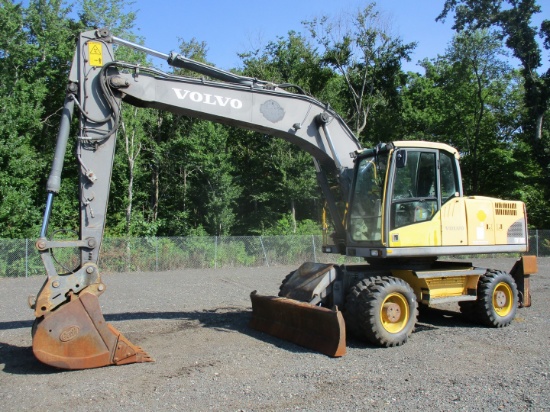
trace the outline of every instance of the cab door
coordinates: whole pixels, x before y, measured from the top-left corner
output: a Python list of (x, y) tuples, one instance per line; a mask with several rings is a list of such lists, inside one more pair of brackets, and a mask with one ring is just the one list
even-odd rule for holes
[(412, 148), (410, 149), (398, 149), (394, 155), (394, 171), (390, 189), (391, 193), (388, 204), (389, 208), (389, 247), (414, 247), (439, 246), (441, 242), (441, 225), (439, 216), (440, 204), (438, 162), (438, 150), (425, 148)]
[(459, 169), (456, 161), (454, 157), (447, 153), (440, 151), (439, 162), (440, 185), (441, 201), (441, 232), (442, 246), (458, 246), (467, 244), (467, 227), (465, 199), (461, 196)]

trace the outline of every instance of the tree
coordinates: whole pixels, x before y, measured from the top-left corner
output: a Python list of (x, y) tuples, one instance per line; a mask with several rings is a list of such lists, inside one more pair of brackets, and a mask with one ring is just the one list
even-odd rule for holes
[(238, 196), (240, 195), (241, 189), (234, 181), (233, 175), (234, 169), (232, 158), (234, 152), (228, 142), (228, 129), (220, 124), (204, 121), (198, 121), (193, 123), (187, 139), (200, 149), (189, 153), (191, 162), (195, 167), (197, 171), (192, 187), (191, 197), (194, 202), (194, 208), (192, 218), (197, 224), (196, 226), (202, 225), (210, 234), (218, 236), (230, 234), (236, 218), (234, 210)]
[[(471, 193), (478, 193), (483, 186), (484, 193), (494, 193), (490, 185), (481, 185), (480, 180), (483, 176), (488, 176), (484, 172), (489, 159), (495, 148), (506, 148), (510, 141), (511, 136), (501, 136), (497, 118), (502, 106), (504, 94), (511, 79), (510, 70), (506, 63), (499, 59), (503, 54), (500, 41), (493, 35), (486, 31), (482, 30), (474, 32), (458, 34), (454, 39), (453, 44), (444, 57), (451, 63), (449, 76), (455, 87), (451, 98), (454, 106), (454, 120), (458, 121), (451, 130), (460, 130), (460, 134), (455, 135), (454, 144), (460, 148), (463, 153), (463, 162)], [(457, 101), (452, 97), (458, 97)]]
[[(461, 33), (456, 35), (444, 55), (432, 60), (423, 60), (422, 65), (426, 71), (425, 76), (416, 75), (403, 91), (404, 103), (403, 119), (405, 127), (404, 134), (416, 139), (448, 142), (461, 152), (462, 173), (467, 193), (504, 196), (503, 189), (508, 193), (518, 179), (513, 178), (511, 166), (517, 167), (512, 156), (503, 155), (514, 149), (514, 138), (519, 129), (518, 120), (521, 113), (517, 109), (520, 104), (520, 83), (509, 66), (502, 59), (501, 41), (486, 30), (481, 30), (471, 33)], [(500, 181), (496, 182), (487, 171), (497, 166), (503, 169), (500, 174), (508, 174), (507, 187), (500, 186)]]
[[(319, 196), (311, 156), (288, 142), (256, 133), (244, 132), (233, 133), (233, 145), (239, 147), (237, 159), (240, 179), (251, 182), (243, 187), (244, 200), (240, 203), (241, 217), (253, 217), (247, 227), (241, 230), (248, 232), (262, 233), (272, 227), (284, 216), (289, 215), (292, 229), (296, 233), (298, 226), (298, 220), (316, 218), (317, 206)], [(240, 55), (245, 66), (243, 71), (245, 75), (271, 81), (278, 84), (291, 84), (300, 86), (293, 91), (311, 94), (320, 100), (331, 101), (335, 106), (339, 104), (337, 81), (337, 77), (331, 69), (322, 66), (320, 57), (305, 37), (291, 30), (287, 36), (268, 43), (264, 50)]]
[[(159, 111), (153, 122), (149, 122), (149, 135), (152, 137), (143, 148), (149, 169), (152, 184), (149, 197), (152, 216), (157, 223), (158, 233), (168, 235), (185, 235), (193, 233), (209, 233), (213, 235), (225, 235), (230, 233), (235, 221), (236, 200), (240, 193), (240, 187), (235, 182), (233, 175), (234, 165), (232, 148), (228, 144), (229, 128), (210, 122)], [(206, 61), (206, 44), (193, 39), (186, 41), (180, 39), (179, 52), (186, 57), (202, 62)], [(173, 74), (189, 77), (198, 75), (187, 70), (176, 69)]]
[[(45, 177), (48, 172), (48, 162), (55, 137), (72, 53), (75, 26), (66, 18), (70, 10), (60, 0), (42, 1), (29, 1), (28, 8), (5, 0), (0, 3), (0, 210), (0, 237), (33, 237), (37, 235), (44, 198)], [(70, 217), (62, 200), (59, 214), (51, 218), (63, 225)], [(68, 186), (64, 182), (63, 187), (66, 195)]]
[(536, 139), (541, 140), (544, 116), (550, 105), (550, 68), (543, 75), (536, 72), (542, 65), (542, 58), (541, 51), (536, 39), (537, 32), (545, 37), (545, 47), (550, 50), (550, 20), (544, 20), (539, 30), (531, 24), (533, 15), (541, 12), (541, 7), (537, 5), (535, 0), (446, 0), (443, 10), (436, 20), (444, 20), (450, 12), (455, 11), (455, 23), (453, 28), (459, 31), (465, 30), (470, 31), (481, 28), (494, 28), (506, 42), (507, 47), (512, 50), (514, 57), (518, 58), (521, 64), (525, 90), (525, 104), (528, 110), (528, 115), (525, 121), (526, 132)]
[[(143, 157), (141, 163), (144, 168), (143, 172), (148, 178), (143, 180), (142, 193), (149, 193), (141, 205), (142, 210), (147, 211), (147, 221), (149, 226), (156, 229), (156, 234), (163, 235), (185, 235), (190, 233), (194, 225), (199, 223), (191, 221), (190, 217), (193, 206), (190, 196), (192, 177), (197, 171), (194, 165), (190, 164), (189, 154), (200, 151), (198, 147), (192, 146), (197, 142), (190, 142), (187, 137), (194, 119), (183, 116), (175, 115), (166, 111), (155, 110), (153, 115), (146, 123), (144, 131), (149, 137), (143, 144), (141, 153)], [(188, 57), (198, 60), (204, 60), (206, 49), (206, 45), (193, 40), (186, 42), (180, 39), (180, 53)], [(173, 74), (189, 76), (193, 74), (177, 68)]]
[[(529, 194), (521, 196), (527, 203), (528, 209), (539, 208), (543, 198), (548, 206), (550, 197), (550, 143), (547, 123), (545, 119), (550, 103), (550, 69), (542, 73), (538, 72), (542, 65), (542, 53), (536, 38), (538, 32), (543, 37), (546, 50), (550, 50), (550, 20), (544, 20), (539, 29), (531, 24), (534, 15), (541, 12), (541, 7), (533, 0), (446, 0), (443, 10), (436, 20), (444, 20), (451, 11), (455, 13), (454, 30), (470, 32), (480, 28), (490, 28), (496, 31), (516, 58), (520, 61), (521, 68), (520, 72), (523, 79), (523, 102), (525, 109), (521, 118), (521, 133), (518, 133), (515, 143), (517, 148), (523, 148), (517, 153), (524, 153), (523, 166), (527, 170), (525, 163), (532, 163), (533, 158), (537, 164), (530, 168), (530, 174), (524, 176), (525, 188), (529, 187)], [(542, 226), (548, 224), (550, 220), (547, 216), (541, 219), (533, 219), (533, 215), (543, 217), (543, 213), (530, 214), (532, 223)], [(530, 147), (530, 154), (525, 154), (526, 147)], [(519, 139), (524, 139), (528, 146), (524, 145)]]
[[(387, 107), (392, 110), (397, 109), (399, 102), (398, 89), (404, 85), (405, 77), (401, 69), (402, 60), (410, 60), (410, 54), (417, 43), (404, 44), (400, 38), (393, 37), (385, 25), (375, 3), (371, 3), (348, 20), (340, 18), (333, 19), (326, 16), (304, 23), (312, 36), (323, 49), (322, 63), (336, 70), (341, 75), (347, 89), (346, 95), (348, 99), (347, 120), (353, 127), (358, 138), (367, 127), (373, 111), (380, 107)], [(372, 140), (376, 142), (381, 136), (377, 136)]]
[(136, 37), (132, 30), (134, 26), (137, 14), (132, 8), (135, 2), (126, 0), (79, 0), (80, 10), (78, 14), (81, 24), (87, 29), (108, 27), (114, 35), (122, 37), (129, 40), (134, 40)]

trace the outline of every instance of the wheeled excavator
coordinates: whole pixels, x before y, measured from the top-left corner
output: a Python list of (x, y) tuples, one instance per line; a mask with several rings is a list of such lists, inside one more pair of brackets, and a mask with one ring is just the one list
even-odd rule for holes
[[(32, 328), (33, 352), (42, 363), (65, 369), (81, 369), (149, 361), (153, 358), (105, 321), (97, 298), (106, 290), (97, 267), (104, 230), (117, 130), (121, 124), (121, 103), (157, 109), (256, 131), (289, 141), (310, 154), (332, 221), (334, 233), (324, 236), (323, 252), (360, 258), (361, 264), (337, 264), (305, 263), (283, 280), (277, 297), (251, 292), (252, 314), (251, 327), (331, 356), (345, 355), (347, 331), (375, 345), (390, 347), (405, 343), (415, 327), (419, 306), (457, 301), (464, 315), (492, 327), (510, 325), (518, 307), (530, 306), (529, 275), (536, 272), (536, 259), (523, 255), (509, 273), (477, 267), (464, 260), (438, 260), (442, 256), (527, 252), (528, 246), (526, 211), (523, 202), (463, 195), (457, 150), (443, 143), (398, 141), (364, 149), (341, 117), (330, 107), (303, 93), (299, 87), (237, 75), (172, 53), (165, 54), (113, 36), (107, 28), (80, 33), (72, 63), (52, 167), (47, 184), (47, 199), (40, 235), (36, 243), (48, 277), (36, 297), (30, 301), (36, 318)], [(79, 171), (80, 232), (77, 240), (48, 239), (48, 228), (55, 195), (59, 192), (62, 172), (75, 105), (79, 114), (75, 153)], [(152, 68), (114, 60), (114, 45), (129, 47), (166, 60), (171, 66), (201, 74), (202, 78), (177, 76)], [(57, 248), (78, 248), (80, 260), (77, 269), (58, 274), (52, 253)]]

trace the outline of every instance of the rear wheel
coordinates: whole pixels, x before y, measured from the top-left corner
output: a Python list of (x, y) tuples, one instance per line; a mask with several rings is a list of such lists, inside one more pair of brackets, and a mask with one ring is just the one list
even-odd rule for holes
[(518, 290), (512, 276), (505, 272), (495, 270), (491, 270), (479, 279), (479, 283), (477, 293), (478, 299), (477, 303), (479, 320), (485, 325), (499, 327), (508, 326), (514, 319), (518, 305)]
[(498, 327), (507, 326), (514, 320), (518, 304), (518, 293), (516, 285), (511, 275), (502, 271), (492, 270), (488, 270), (486, 274), (480, 278), (478, 285), (478, 299), (471, 308), (471, 314), (483, 324), (487, 326)]
[(351, 289), (348, 295), (346, 323), (350, 323), (350, 332), (361, 338), (363, 338), (376, 345), (388, 347), (401, 345), (406, 342), (413, 331), (418, 314), (418, 307), (415, 294), (411, 287), (403, 280), (389, 276), (383, 276), (360, 281)]

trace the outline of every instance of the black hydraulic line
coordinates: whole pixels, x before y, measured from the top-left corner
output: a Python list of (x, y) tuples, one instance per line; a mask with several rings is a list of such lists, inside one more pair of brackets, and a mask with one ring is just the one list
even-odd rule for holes
[(239, 84), (249, 86), (267, 86), (269, 82), (262, 81), (249, 77), (237, 75), (233, 73), (199, 62), (187, 58), (179, 54), (171, 53), (168, 59), (168, 63), (172, 66), (185, 69), (226, 82)]
[(146, 47), (114, 36), (111, 37), (114, 43), (120, 44), (159, 58), (164, 59), (172, 66), (185, 69), (226, 82), (252, 86), (269, 86), (270, 83), (249, 77), (237, 75), (228, 71), (223, 70), (216, 67), (187, 58), (179, 54), (175, 53), (166, 54)]

